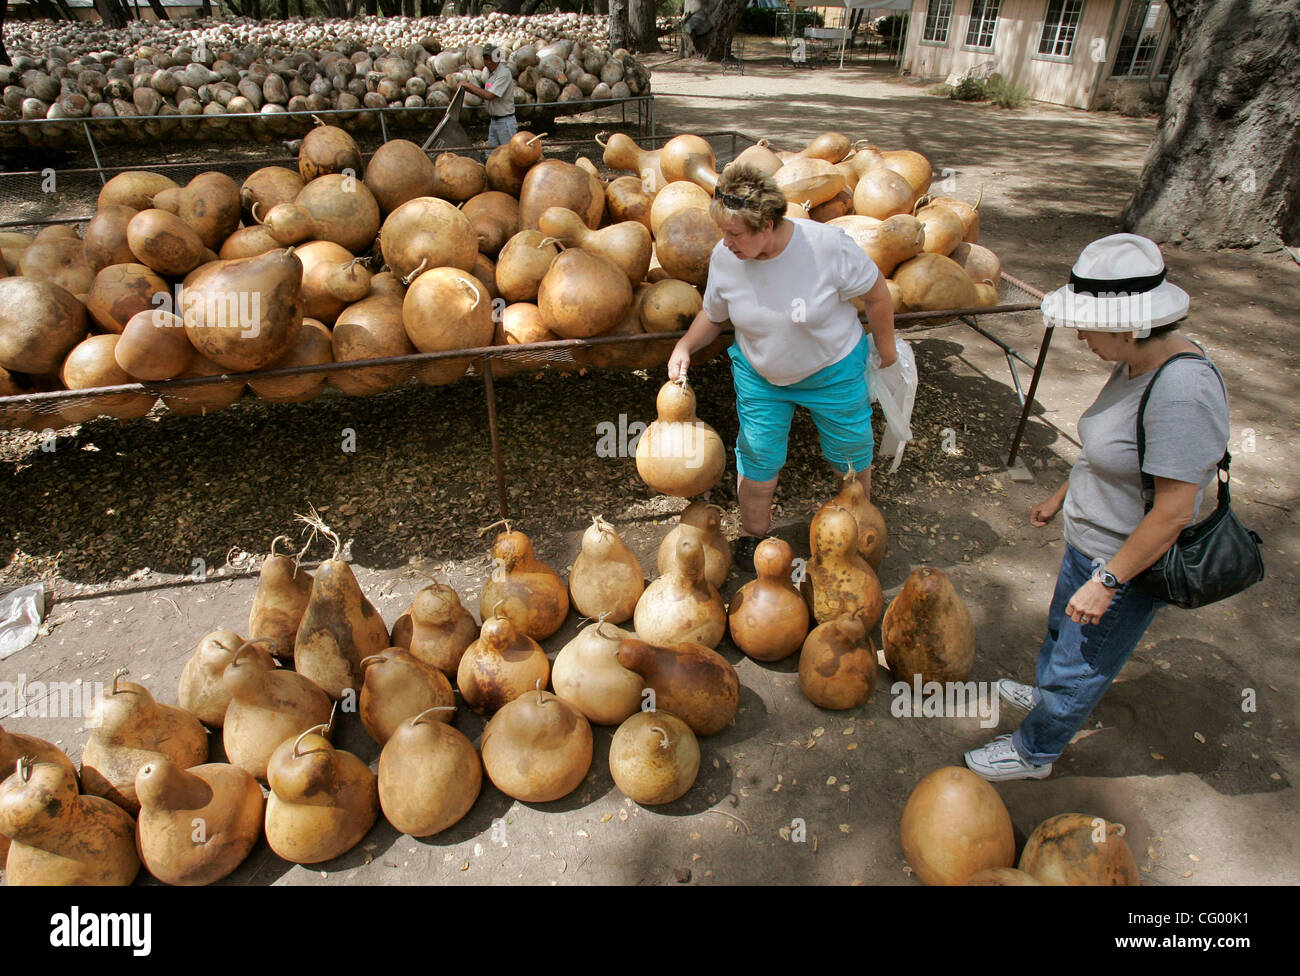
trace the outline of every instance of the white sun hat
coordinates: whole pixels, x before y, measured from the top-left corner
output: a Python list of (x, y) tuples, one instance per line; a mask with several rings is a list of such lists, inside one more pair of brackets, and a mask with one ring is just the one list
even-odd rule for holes
[(1165, 280), (1166, 270), (1160, 248), (1150, 239), (1135, 234), (1114, 234), (1091, 243), (1083, 249), (1072, 270), (1070, 283), (1044, 296), (1041, 308), (1046, 326), (1112, 332), (1134, 332), (1138, 338), (1147, 337), (1152, 329), (1178, 321), (1188, 314), (1189, 298), (1185, 291)]

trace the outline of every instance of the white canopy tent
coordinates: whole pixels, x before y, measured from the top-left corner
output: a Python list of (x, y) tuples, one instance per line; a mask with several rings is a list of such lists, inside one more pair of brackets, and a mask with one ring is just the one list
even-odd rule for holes
[[(847, 10), (911, 11), (914, 0), (786, 0), (790, 7), (811, 7), (842, 8)], [(846, 28), (841, 31), (840, 69), (843, 67), (848, 35)], [(794, 42), (794, 18), (791, 18), (791, 42)]]

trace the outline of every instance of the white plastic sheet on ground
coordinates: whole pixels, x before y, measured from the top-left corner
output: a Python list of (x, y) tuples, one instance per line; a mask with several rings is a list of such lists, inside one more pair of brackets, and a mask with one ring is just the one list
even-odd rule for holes
[(35, 640), (45, 613), (45, 593), (43, 583), (39, 582), (21, 587), (0, 597), (0, 661), (28, 646)]
[(874, 337), (869, 336), (868, 379), (871, 401), (880, 403), (887, 425), (880, 447), (880, 454), (894, 457), (888, 473), (894, 473), (901, 464), (905, 445), (913, 439), (910, 421), (919, 380), (915, 358), (909, 343), (895, 335), (897, 361), (889, 367), (881, 369), (879, 353), (874, 344)]

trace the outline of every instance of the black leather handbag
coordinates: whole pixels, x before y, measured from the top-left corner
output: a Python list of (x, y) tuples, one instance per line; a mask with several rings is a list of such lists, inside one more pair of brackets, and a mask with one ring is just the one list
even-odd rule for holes
[[(1183, 530), (1174, 544), (1157, 562), (1131, 581), (1140, 591), (1181, 608), (1192, 609), (1207, 605), (1237, 594), (1264, 578), (1265, 569), (1260, 548), (1261, 536), (1241, 525), (1230, 507), (1229, 472), (1231, 457), (1226, 450), (1218, 465), (1218, 495), (1216, 510), (1204, 520)], [(1145, 448), (1144, 413), (1153, 388), (1164, 368), (1178, 359), (1199, 357), (1192, 353), (1179, 353), (1167, 360), (1156, 372), (1142, 397), (1137, 416), (1137, 441), (1140, 469), (1144, 462)], [(1149, 513), (1153, 505), (1155, 490), (1154, 477), (1141, 471), (1145, 512)], [(1224, 380), (1214, 367), (1222, 385)]]

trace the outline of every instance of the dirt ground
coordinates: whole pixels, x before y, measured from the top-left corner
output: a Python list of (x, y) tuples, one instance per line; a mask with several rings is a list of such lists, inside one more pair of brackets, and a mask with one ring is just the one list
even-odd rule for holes
[[(255, 587), (255, 557), (311, 503), (346, 536), (362, 588), (391, 624), (432, 572), (456, 587), (472, 611), (490, 562), (477, 530), (497, 518), (480, 387), (470, 381), (445, 390), (279, 408), (253, 403), (208, 418), (89, 424), (62, 433), (51, 453), (30, 437), (5, 440), (0, 528), (8, 545), (0, 589), (43, 577), (58, 597), (41, 638), (0, 663), (0, 680), (108, 682), (122, 664), (161, 701), (173, 702), (181, 665), (201, 637), (217, 627), (244, 629)], [(1297, 711), (1297, 489), (1294, 316), (1300, 305), (1300, 270), (1286, 253), (1205, 253), (1166, 247), (1169, 276), (1193, 297), (1187, 333), (1208, 347), (1231, 389), (1234, 504), (1242, 520), (1265, 537), (1269, 577), (1246, 594), (1197, 612), (1163, 610), (1119, 680), (1047, 780), (998, 785), (1021, 843), (1046, 816), (1074, 811), (1122, 822), (1145, 885), (1298, 884)], [(261, 843), (230, 884), (917, 883), (902, 857), (897, 823), (915, 783), (1017, 719), (895, 717), (887, 670), (868, 704), (843, 713), (818, 710), (798, 691), (796, 659), (762, 666), (722, 643), (742, 682), (742, 704), (733, 727), (703, 741), (699, 781), (679, 802), (640, 808), (614, 788), (606, 762), (613, 729), (596, 729), (592, 772), (575, 794), (553, 804), (517, 804), (487, 784), (469, 816), (442, 835), (415, 841), (380, 821), (361, 845), (327, 865), (291, 866)], [(949, 101), (867, 65), (796, 71), (781, 63), (772, 44), (751, 39), (744, 73), (652, 58), (659, 131), (734, 129), (795, 149), (825, 129), (927, 154), (951, 194), (973, 200), (983, 186), (981, 237), (1011, 273), (1045, 290), (1062, 282), (1083, 244), (1118, 229), (1117, 217), (1136, 179), (1153, 123), (1036, 104), (1015, 111)], [(1076, 421), (1104, 382), (1106, 368), (1068, 334), (1056, 335), (1021, 455), (1033, 481), (1015, 480), (1005, 463), (1019, 403), (1001, 350), (957, 322), (911, 334), (921, 373), (913, 442), (896, 474), (876, 466), (876, 497), (890, 526), (889, 551), (879, 573), (888, 599), (919, 564), (947, 570), (970, 607), (978, 637), (973, 681), (1030, 680), (1062, 547), (1060, 524), (1031, 529), (1027, 511), (1061, 484), (1077, 452)], [(498, 384), (512, 512), (543, 558), (564, 574), (593, 512), (613, 520), (653, 577), (655, 550), (681, 503), (656, 498), (637, 480), (631, 459), (596, 456), (594, 423), (649, 417), (659, 375), (597, 374), (508, 379)], [(836, 489), (805, 416), (798, 417), (778, 499), (776, 532), (806, 556), (809, 516)], [(734, 406), (724, 359), (692, 370), (702, 417), (734, 440)], [(88, 735), (80, 719), (9, 715), (4, 728), (49, 737), (77, 759)], [(1032, 313), (981, 324), (1032, 359), (1043, 330)], [(374, 765), (379, 752), (354, 715), (344, 715), (336, 742)], [(730, 474), (713, 494), (737, 530)], [(455, 725), (474, 740), (484, 723), (462, 708)], [(579, 628), (573, 618), (545, 646), (552, 657)], [(355, 430), (358, 452), (339, 453), (340, 431)], [(210, 573), (202, 584), (185, 579), (199, 558)]]

